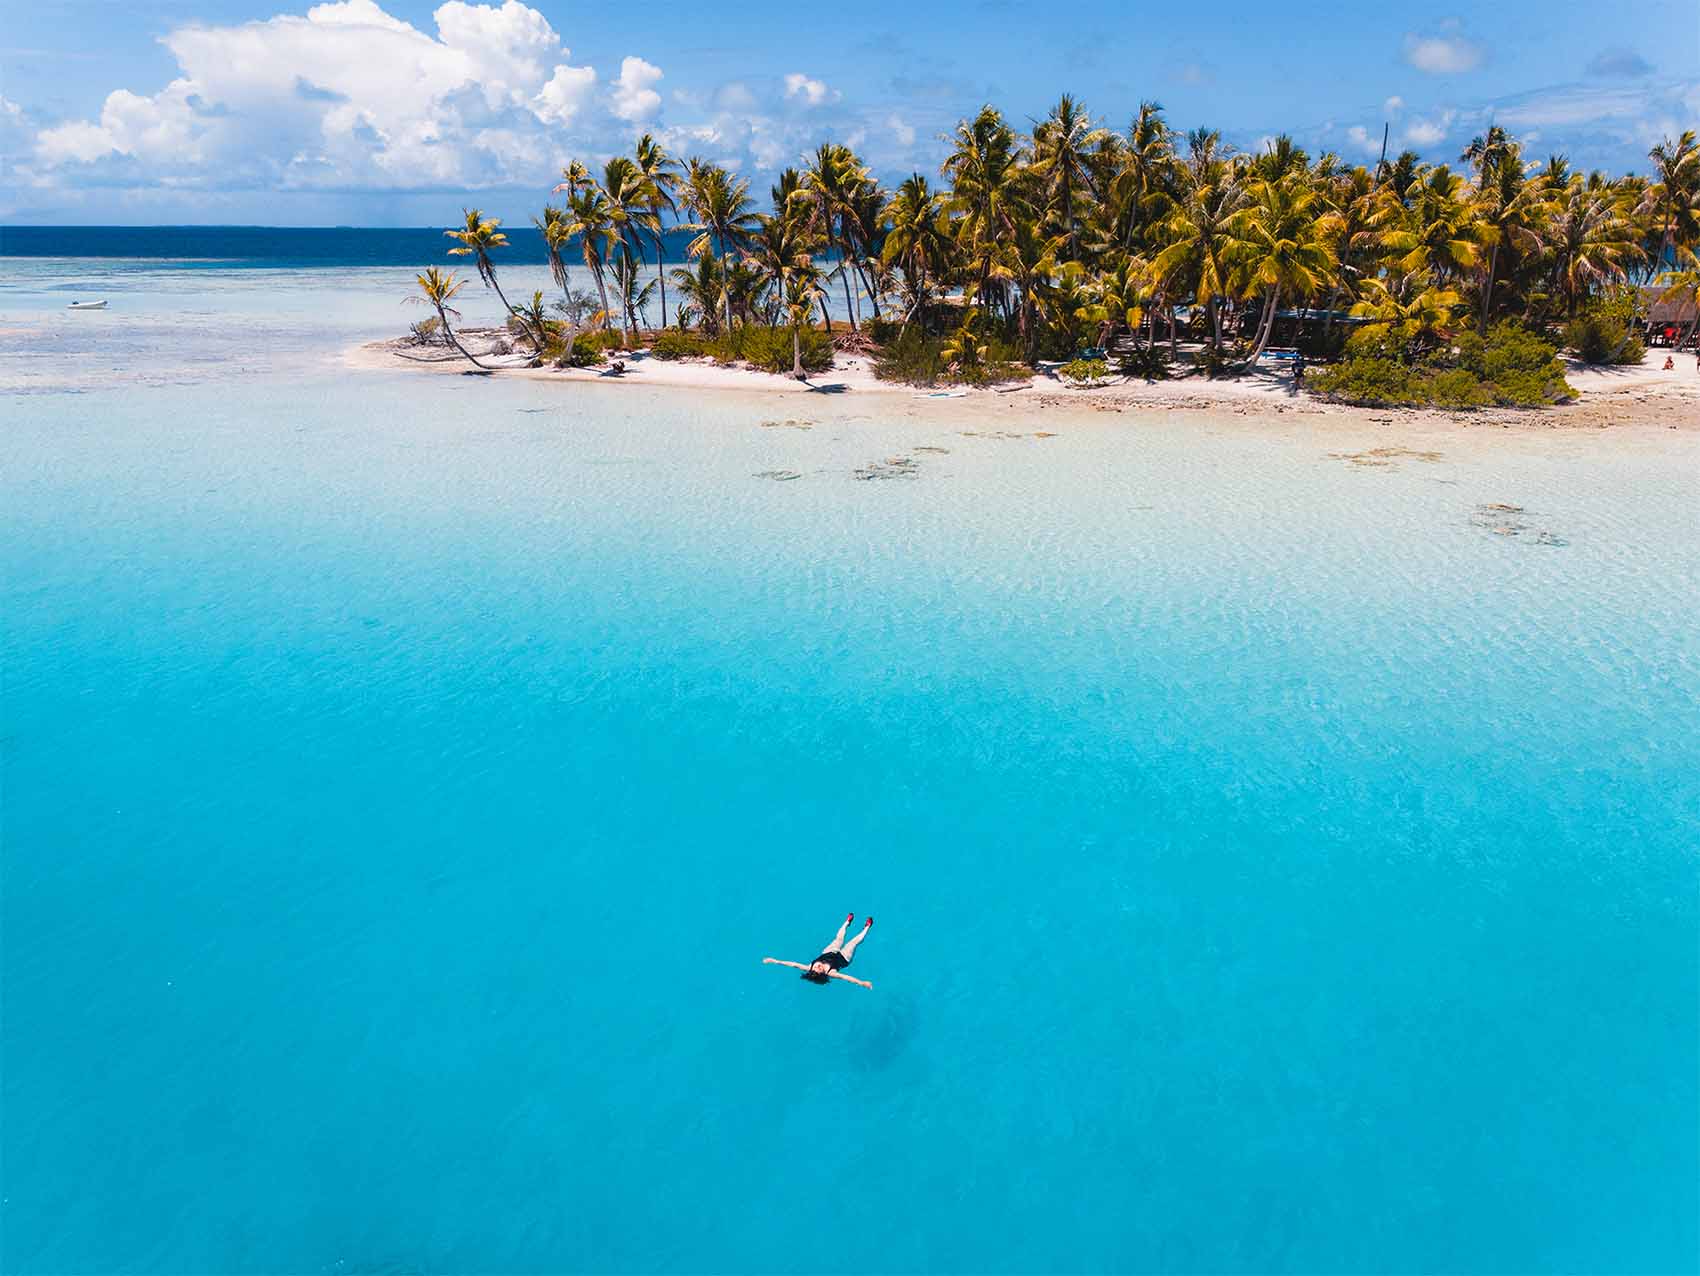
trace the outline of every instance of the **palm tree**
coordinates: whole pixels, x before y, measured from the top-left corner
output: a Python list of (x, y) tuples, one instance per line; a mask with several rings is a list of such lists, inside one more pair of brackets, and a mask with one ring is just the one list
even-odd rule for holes
[(673, 282), (682, 299), (680, 310), (683, 321), (695, 317), (709, 336), (718, 336), (722, 311), (729, 310), (724, 271), (720, 262), (711, 252), (695, 256), (695, 269), (682, 267), (672, 270)]
[(760, 275), (770, 299), (770, 313), (775, 322), (780, 310), (788, 306), (792, 292), (790, 285), (792, 278), (813, 271), (810, 249), (813, 241), (805, 223), (781, 203), (774, 215), (757, 215), (758, 225), (744, 256)]
[(1366, 281), (1365, 298), (1352, 307), (1352, 315), (1370, 321), (1365, 328), (1384, 327), (1403, 349), (1417, 349), (1451, 335), (1454, 317), (1464, 304), (1461, 296), (1455, 291), (1434, 286), (1431, 276), (1424, 270), (1405, 277), (1403, 295), (1379, 278)]
[(640, 269), (641, 259), (622, 252), (614, 259), (612, 271), (617, 292), (622, 302), (623, 311), (628, 317), (641, 312), (648, 303), (657, 286), (653, 279), (643, 283)]
[(1507, 165), (1520, 165), (1520, 148), (1511, 142), (1505, 130), (1497, 125), (1491, 125), (1485, 135), (1476, 136), (1460, 155), (1460, 161), (1472, 165), (1476, 170), (1476, 185), (1479, 190), (1489, 186), (1500, 169)]
[[(491, 251), (509, 245), (505, 233), (500, 231), (500, 219), (485, 219), (479, 209), (463, 209), (465, 224), (464, 228), (445, 231), (446, 236), (457, 241), (460, 246), (449, 249), (449, 256), (474, 256), (477, 274), (484, 283), (495, 291), (505, 311), (511, 315), (517, 314), (499, 286), (494, 265), (489, 255)], [(533, 332), (532, 337), (540, 349), (543, 342)]]
[(1143, 323), (1146, 308), (1153, 294), (1148, 263), (1136, 256), (1121, 254), (1110, 270), (1091, 284), (1088, 290), (1090, 302), (1079, 317), (1099, 325), (1095, 345), (1108, 349), (1123, 326), (1135, 334)]
[[(701, 232), (687, 247), (687, 254), (695, 259), (717, 246), (721, 262), (723, 279), (729, 283), (732, 275), (731, 250), (747, 243), (755, 218), (749, 207), (747, 179), (734, 180), (724, 168), (692, 159), (686, 180), (684, 204), (695, 218), (688, 226)], [(732, 289), (723, 286), (726, 326), (729, 331), (732, 324)]]
[(580, 188), (589, 184), (590, 178), (586, 166), (580, 161), (575, 159), (562, 169), (562, 181), (552, 188), (551, 193), (560, 193), (564, 191), (569, 195), (569, 200)]
[(1096, 198), (1091, 152), (1107, 140), (1108, 134), (1095, 124), (1077, 99), (1064, 93), (1045, 120), (1034, 126), (1032, 172), (1039, 180), (1044, 203), (1067, 238), (1068, 257), (1071, 261), (1079, 258), (1079, 227), (1076, 205)]
[(805, 262), (800, 268), (794, 269), (785, 277), (783, 285), (783, 299), (784, 311), (791, 331), (793, 348), (793, 364), (792, 375), (799, 381), (806, 380), (807, 375), (802, 363), (801, 346), (801, 330), (808, 325), (811, 313), (818, 300), (824, 304), (823, 283), (819, 272), (811, 263)]
[(1146, 228), (1160, 222), (1170, 200), (1174, 159), (1171, 133), (1163, 119), (1161, 104), (1148, 101), (1141, 103), (1138, 114), (1130, 125), (1127, 143), (1121, 153), (1122, 161), (1110, 183), (1110, 196), (1122, 226), (1121, 243), (1130, 251), (1139, 243)]
[(1016, 224), (1012, 233), (998, 243), (993, 269), (994, 276), (1008, 281), (1015, 286), (1020, 299), (1018, 329), (1029, 362), (1036, 356), (1040, 334), (1035, 319), (1040, 307), (1040, 295), (1061, 269), (1061, 255), (1068, 238), (1063, 234), (1046, 235), (1035, 219), (1023, 219)]
[(662, 216), (663, 212), (677, 219), (678, 207), (674, 194), (679, 182), (676, 163), (650, 133), (644, 133), (635, 146), (635, 161), (645, 183), (649, 211), (654, 220), (652, 234), (657, 256), (657, 268), (662, 316), (662, 326), (666, 327), (668, 310), (667, 306), (664, 233)]
[(540, 218), (534, 216), (533, 221), (543, 238), (552, 278), (564, 295), (568, 293), (568, 274), (562, 251), (571, 239), (571, 220), (562, 209), (552, 205), (546, 205)]
[[(1694, 130), (1685, 130), (1676, 141), (1666, 138), (1648, 152), (1654, 166), (1655, 180), (1646, 190), (1640, 209), (1661, 218), (1663, 225), (1654, 259), (1654, 269), (1661, 267), (1672, 249), (1692, 248), (1700, 239), (1700, 147)], [(1670, 256), (1674, 265), (1678, 257)]]
[[(1482, 239), (1490, 246), (1480, 283), (1479, 333), (1486, 336), (1502, 248), (1521, 260), (1537, 255), (1543, 248), (1542, 230), (1550, 211), (1546, 181), (1526, 179), (1518, 145), (1505, 140), (1502, 130), (1489, 129), (1489, 142), (1484, 142), (1480, 163), (1483, 176), (1477, 192), (1477, 207)], [(1486, 150), (1495, 132), (1501, 134), (1497, 152), (1490, 153)]]
[(1241, 289), (1246, 296), (1262, 296), (1264, 312), (1261, 332), (1247, 366), (1255, 368), (1269, 340), (1283, 292), (1301, 300), (1317, 294), (1331, 278), (1331, 257), (1319, 234), (1314, 210), (1320, 196), (1306, 184), (1302, 173), (1291, 173), (1280, 179), (1254, 181), (1249, 192), (1252, 203), (1231, 218), (1232, 254)]
[(606, 286), (606, 266), (609, 247), (616, 237), (606, 195), (593, 183), (588, 182), (569, 194), (569, 235), (579, 238), (583, 260), (596, 285), (601, 302), (600, 320), (605, 330), (611, 326), (611, 315)]
[(1325, 188), (1332, 207), (1318, 221), (1318, 235), (1331, 253), (1333, 282), (1327, 303), (1324, 330), (1325, 349), (1331, 337), (1336, 306), (1342, 293), (1350, 300), (1356, 299), (1360, 282), (1374, 273), (1378, 264), (1376, 253), (1379, 243), (1379, 228), (1386, 221), (1388, 205), (1382, 198), (1366, 168), (1359, 166), (1336, 174)]
[(869, 179), (860, 162), (848, 147), (834, 143), (824, 143), (818, 148), (801, 175), (801, 182), (793, 198), (806, 214), (811, 231), (824, 239), (829, 249), (839, 252), (840, 262), (836, 269), (843, 283), (847, 313), (853, 331), (857, 329), (857, 314), (850, 288), (850, 273), (856, 269), (857, 253), (855, 199)]
[(434, 265), (415, 277), (420, 295), (407, 298), (408, 302), (429, 304), (435, 309), (445, 340), (458, 352), (477, 368), (490, 370), (465, 348), (454, 333), (450, 321), (450, 315), (458, 317), (459, 313), (449, 304), (457, 295), (463, 286), (463, 281), (458, 280), (452, 272), (445, 272)]
[(943, 197), (931, 190), (925, 177), (915, 172), (901, 185), (884, 212), (892, 224), (883, 246), (883, 260), (901, 270), (907, 302), (902, 323), (905, 328), (930, 300), (934, 284), (948, 269), (954, 246), (950, 235)]
[(1464, 179), (1442, 165), (1430, 169), (1406, 191), (1406, 213), (1383, 235), (1382, 246), (1390, 252), (1389, 268), (1401, 274), (1429, 270), (1437, 279), (1460, 277), (1479, 267), (1483, 237), (1478, 208), (1465, 190)]
[[(648, 232), (659, 234), (659, 223), (651, 210), (651, 190), (637, 163), (628, 156), (615, 156), (606, 161), (600, 187), (605, 197), (610, 225), (611, 245), (623, 261), (627, 278), (635, 271), (634, 260), (644, 260), (643, 239)], [(622, 312), (629, 345), (636, 345), (637, 317), (629, 307)], [(636, 294), (623, 289), (622, 298)]]
[(1200, 130), (1189, 135), (1190, 158), (1180, 170), (1180, 197), (1159, 232), (1164, 246), (1152, 261), (1153, 276), (1170, 296), (1185, 296), (1183, 289), (1190, 285), (1196, 304), (1203, 304), (1209, 317), (1209, 341), (1213, 356), (1220, 346), (1219, 300), (1231, 292), (1228, 250), (1231, 242), (1230, 221), (1248, 200), (1245, 188), (1219, 148), (1219, 135)]
[(1608, 189), (1576, 176), (1554, 197), (1548, 245), (1553, 283), (1565, 299), (1565, 314), (1574, 317), (1580, 297), (1593, 285), (1627, 278), (1627, 266), (1640, 252), (1632, 226), (1623, 219)]
[(1020, 155), (1014, 133), (995, 108), (984, 105), (973, 121), (961, 121), (957, 127), (952, 151), (941, 166), (941, 174), (951, 181), (951, 192), (945, 204), (954, 219), (955, 237), (962, 256), (970, 265), (973, 292), (989, 312), (997, 246), (1012, 229), (1018, 216), (1018, 182)]

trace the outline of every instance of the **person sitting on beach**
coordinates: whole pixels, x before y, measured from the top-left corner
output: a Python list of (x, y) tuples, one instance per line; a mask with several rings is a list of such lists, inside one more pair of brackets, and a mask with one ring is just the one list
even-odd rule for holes
[(768, 957), (762, 959), (764, 964), (774, 964), (791, 967), (803, 971), (802, 978), (816, 984), (825, 985), (834, 979), (846, 981), (871, 989), (873, 984), (841, 973), (851, 962), (855, 949), (865, 939), (872, 924), (872, 917), (866, 918), (862, 931), (846, 943), (845, 936), (854, 919), (854, 913), (849, 913), (832, 941), (812, 963), (805, 964)]
[(1674, 357), (1669, 355), (1668, 354), (1662, 369), (1667, 371), (1674, 370)]

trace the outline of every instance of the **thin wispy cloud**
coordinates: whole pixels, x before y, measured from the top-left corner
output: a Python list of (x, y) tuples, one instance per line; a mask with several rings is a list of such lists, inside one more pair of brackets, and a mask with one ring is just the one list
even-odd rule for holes
[(1482, 46), (1464, 36), (1460, 22), (1449, 20), (1432, 33), (1407, 33), (1404, 42), (1404, 61), (1415, 69), (1431, 75), (1460, 74), (1475, 70), (1485, 60)]

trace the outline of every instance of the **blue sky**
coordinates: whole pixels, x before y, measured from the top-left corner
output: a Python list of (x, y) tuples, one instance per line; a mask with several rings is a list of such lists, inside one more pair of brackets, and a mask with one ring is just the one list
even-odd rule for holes
[(815, 6), (760, 0), (718, 9), (408, 0), (337, 0), (314, 6), (282, 0), (37, 0), (10, 8), (0, 51), (0, 221), (429, 224), (471, 198), (513, 219), (534, 208), (565, 158), (604, 156), (650, 128), (677, 154), (701, 153), (763, 178), (823, 138), (852, 141), (883, 175), (936, 168), (944, 131), (988, 100), (1019, 121), (1042, 114), (1065, 89), (1120, 128), (1145, 97), (1161, 101), (1175, 127), (1214, 126), (1243, 149), (1285, 130), (1313, 150), (1372, 160), (1387, 122), (1394, 148), (1448, 160), (1492, 117), (1526, 139), (1531, 154), (1565, 151), (1578, 166), (1645, 172), (1648, 144), (1700, 121), (1700, 0), (1636, 8), (1553, 0), (1428, 8), (1359, 3), (1076, 6), (1047, 8), (1005, 0)]

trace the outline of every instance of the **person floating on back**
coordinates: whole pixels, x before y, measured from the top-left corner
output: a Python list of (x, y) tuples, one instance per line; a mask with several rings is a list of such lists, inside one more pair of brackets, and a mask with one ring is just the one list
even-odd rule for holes
[(866, 937), (873, 923), (871, 917), (866, 919), (862, 931), (846, 943), (845, 936), (854, 919), (851, 912), (839, 929), (834, 939), (812, 963), (805, 964), (768, 957), (763, 957), (763, 963), (786, 966), (801, 970), (803, 979), (823, 986), (835, 979), (856, 984), (869, 989), (874, 985), (841, 972), (851, 963), (855, 949)]

